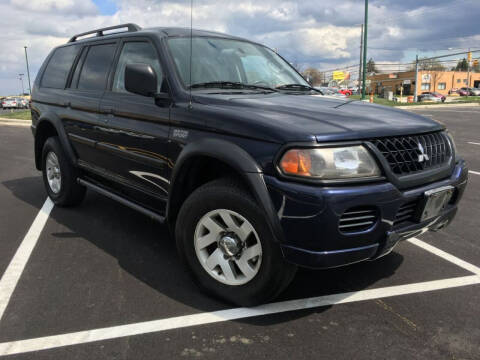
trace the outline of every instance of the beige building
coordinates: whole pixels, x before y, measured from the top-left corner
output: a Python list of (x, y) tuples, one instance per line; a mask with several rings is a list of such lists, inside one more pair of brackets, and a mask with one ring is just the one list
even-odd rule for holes
[(468, 72), (448, 71), (418, 71), (418, 82), (415, 78), (415, 71), (409, 71), (405, 72), (401, 72), (385, 74), (375, 74), (366, 78), (371, 81), (368, 87), (370, 92), (381, 94), (386, 91), (392, 91), (394, 95), (400, 95), (401, 91), (405, 95), (414, 95), (414, 86), (417, 86), (417, 94), (427, 91), (438, 92), (447, 96), (452, 89), (456, 89), (464, 87), (480, 87), (480, 73), (474, 73), (470, 72), (470, 77), (467, 81)]

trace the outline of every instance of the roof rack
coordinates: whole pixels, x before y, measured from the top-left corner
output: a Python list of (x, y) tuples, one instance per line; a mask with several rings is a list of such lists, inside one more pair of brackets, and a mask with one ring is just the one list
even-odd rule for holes
[[(127, 32), (135, 32), (141, 30), (141, 27), (135, 24), (131, 23), (128, 23), (124, 24), (98, 29), (74, 35), (68, 42), (75, 42), (80, 37), (92, 34), (96, 34), (96, 38), (97, 37), (105, 36), (104, 31), (112, 30), (116, 29), (127, 28)], [(111, 34), (107, 34), (105, 35), (109, 35)]]

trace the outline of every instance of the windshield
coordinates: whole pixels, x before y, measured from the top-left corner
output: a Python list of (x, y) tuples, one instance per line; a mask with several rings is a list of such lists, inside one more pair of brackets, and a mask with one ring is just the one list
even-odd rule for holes
[(192, 39), (193, 44), (192, 71), (190, 82), (190, 38), (172, 38), (168, 40), (169, 47), (178, 72), (185, 86), (219, 82), (228, 82), (237, 83), (275, 88), (286, 85), (297, 84), (311, 88), (310, 86), (294, 69), (274, 52), (263, 46), (243, 41), (210, 37), (197, 37)]

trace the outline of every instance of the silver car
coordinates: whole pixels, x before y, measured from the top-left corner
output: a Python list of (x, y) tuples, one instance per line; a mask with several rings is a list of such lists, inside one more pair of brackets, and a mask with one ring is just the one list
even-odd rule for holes
[(5, 109), (15, 109), (19, 107), (20, 105), (17, 99), (18, 98), (7, 98), (2, 100), (2, 108)]
[(480, 96), (480, 88), (469, 88), (470, 94), (470, 95), (475, 96)]

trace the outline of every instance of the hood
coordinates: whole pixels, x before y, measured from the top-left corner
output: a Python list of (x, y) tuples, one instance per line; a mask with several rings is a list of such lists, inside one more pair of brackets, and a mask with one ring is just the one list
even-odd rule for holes
[[(264, 95), (235, 95), (221, 94), (200, 96), (198, 100), (205, 105), (214, 107), (226, 115), (229, 120), (207, 120), (207, 125), (221, 131), (232, 131), (238, 135), (250, 136), (262, 134), (265, 138), (278, 141), (338, 141), (423, 133), (443, 129), (444, 127), (431, 119), (409, 112), (389, 107), (371, 104), (365, 102), (340, 99), (321, 95), (294, 95), (278, 93)], [(209, 119), (216, 119), (212, 115)]]

